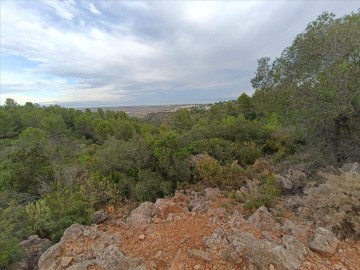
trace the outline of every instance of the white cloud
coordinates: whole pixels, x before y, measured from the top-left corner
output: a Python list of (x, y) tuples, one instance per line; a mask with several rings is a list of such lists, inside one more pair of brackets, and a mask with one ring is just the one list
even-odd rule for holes
[(89, 9), (92, 13), (96, 15), (100, 15), (101, 13), (96, 7), (93, 3), (90, 3), (89, 5)]
[(221, 2), (145, 2), (101, 1), (93, 2), (53, 1), (38, 2), (1, 1), (1, 54), (16, 55), (41, 62), (36, 70), (10, 74), (6, 72), (6, 67), (1, 67), (8, 78), (6, 82), (1, 81), (2, 90), (6, 87), (23, 98), (30, 94), (44, 101), (66, 101), (95, 100), (129, 101), (135, 97), (140, 99), (137, 103), (145, 102), (143, 92), (159, 93), (159, 100), (168, 91), (181, 91), (189, 96), (189, 100), (197, 95), (204, 95), (204, 90), (210, 90), (220, 98), (229, 98), (250, 88), (249, 80), (256, 68), (256, 59), (262, 56), (277, 56), (307, 24), (329, 6), (343, 14), (357, 5), (349, 1), (347, 7), (334, 2), (298, 2), (278, 1), (274, 3), (257, 1)]
[(54, 9), (58, 16), (67, 20), (72, 20), (76, 15), (76, 9), (75, 5), (76, 5), (75, 1), (71, 0), (61, 0), (63, 1), (57, 0), (42, 0), (40, 1), (53, 9)]

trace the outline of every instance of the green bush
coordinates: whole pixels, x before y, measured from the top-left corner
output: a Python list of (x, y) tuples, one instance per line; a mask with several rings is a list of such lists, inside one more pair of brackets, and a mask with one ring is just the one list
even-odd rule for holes
[(174, 188), (172, 183), (162, 178), (158, 173), (149, 171), (148, 169), (143, 171), (139, 172), (138, 181), (135, 187), (134, 193), (138, 201), (153, 201), (158, 198), (163, 197), (172, 193)]
[(24, 207), (18, 205), (13, 201), (8, 204), (0, 206), (0, 269), (8, 269), (9, 265), (21, 257), (22, 251), (19, 246), (18, 243), (22, 240), (29, 235), (29, 229), (27, 225), (27, 220)]
[(222, 166), (219, 161), (209, 156), (205, 156), (198, 161), (197, 160), (195, 171), (198, 176), (203, 183), (207, 186), (212, 186), (222, 188), (230, 187), (235, 188), (242, 186), (245, 182), (247, 178), (245, 171), (236, 161), (233, 162), (229, 165)]
[(272, 207), (274, 206), (278, 197), (281, 193), (279, 188), (275, 182), (275, 179), (273, 175), (269, 175), (264, 177), (260, 186), (251, 188), (248, 192), (243, 193), (244, 198), (246, 203), (245, 204), (245, 208), (253, 212), (261, 206)]
[(65, 229), (74, 223), (78, 223), (87, 225), (91, 224), (93, 211), (91, 198), (86, 194), (82, 193), (79, 187), (75, 186), (65, 186), (52, 193), (47, 194), (44, 198), (37, 201), (26, 206), (27, 217), (31, 226), (32, 233), (38, 235), (43, 238), (49, 238), (54, 242), (58, 242), (62, 236)]
[(255, 142), (245, 142), (242, 147), (241, 150), (241, 163), (244, 164), (253, 164), (257, 159), (261, 157), (262, 153), (262, 147), (257, 146)]

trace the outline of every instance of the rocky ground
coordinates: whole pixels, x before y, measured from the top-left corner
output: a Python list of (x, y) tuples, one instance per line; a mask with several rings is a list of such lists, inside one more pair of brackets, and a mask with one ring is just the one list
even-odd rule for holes
[(89, 226), (73, 225), (65, 233), (60, 242), (49, 249), (42, 255), (39, 261), (40, 270), (61, 269), (138, 269), (288, 269), (359, 269), (360, 261), (360, 242), (339, 240), (329, 231), (323, 228), (314, 228), (311, 222), (305, 222), (299, 218), (299, 209), (293, 210), (286, 208), (299, 198), (290, 197), (281, 201), (276, 209), (259, 208), (254, 214), (250, 215), (233, 199), (224, 197), (217, 189), (207, 189), (202, 193), (191, 191), (177, 193), (172, 199), (158, 199), (155, 204), (147, 202), (141, 204), (128, 215), (124, 214), (127, 209), (117, 209), (109, 208), (107, 212), (97, 212), (97, 220), (100, 224)]
[[(252, 214), (246, 210), (236, 197), (215, 189), (208, 188), (200, 192), (192, 190), (178, 191), (173, 198), (158, 199), (155, 203), (145, 202), (136, 207), (130, 204), (117, 208), (110, 206), (94, 215), (94, 225), (86, 226), (75, 224), (66, 230), (60, 242), (50, 247), (50, 241), (33, 236), (20, 244), (25, 248), (27, 256), (20, 262), (14, 265), (13, 269), (34, 269), (37, 261), (40, 270), (64, 269), (75, 270), (126, 269), (133, 270), (156, 269), (196, 269), (201, 270), (226, 269), (310, 269), (331, 269), (335, 270), (360, 269), (360, 241), (347, 239), (341, 240), (334, 236), (332, 232), (320, 226), (315, 222), (311, 210), (307, 207), (303, 197), (295, 196), (282, 197), (272, 210), (262, 206)], [(291, 170), (277, 176), (277, 180), (284, 190), (296, 187), (296, 183), (303, 175), (298, 171)], [(353, 171), (360, 177), (360, 167), (357, 162), (357, 171)], [(248, 188), (255, 183), (248, 183)]]

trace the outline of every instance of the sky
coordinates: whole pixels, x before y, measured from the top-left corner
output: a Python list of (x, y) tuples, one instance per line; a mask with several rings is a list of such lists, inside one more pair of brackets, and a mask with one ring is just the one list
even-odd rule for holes
[(4, 104), (6, 98), (12, 98), (23, 105), (26, 101), (43, 104), (57, 104), (70, 107), (84, 106), (151, 105), (167, 104), (206, 103), (235, 99), (244, 92), (250, 95), (254, 92), (249, 81), (254, 75), (257, 65), (257, 59), (266, 56), (274, 58), (279, 55), (308, 24), (324, 11), (334, 12), (338, 17), (360, 9), (360, 1), (153, 1), (121, 1), (111, 0), (85, 1), (65, 0), (61, 1), (25, 0), (1, 0), (0, 5), (0, 104)]

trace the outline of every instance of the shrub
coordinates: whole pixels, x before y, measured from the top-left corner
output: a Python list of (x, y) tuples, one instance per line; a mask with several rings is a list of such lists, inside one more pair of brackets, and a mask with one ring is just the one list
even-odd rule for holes
[(269, 175), (263, 178), (261, 185), (256, 187), (251, 188), (248, 192), (244, 193), (243, 194), (245, 202), (245, 207), (252, 212), (259, 208), (259, 207), (263, 205), (267, 207), (272, 207), (275, 205), (277, 197), (281, 194), (280, 190), (275, 183), (275, 179), (273, 175)]
[(235, 161), (229, 165), (221, 166), (219, 161), (209, 156), (206, 155), (198, 161), (197, 161), (195, 170), (197, 174), (206, 186), (213, 186), (221, 188), (231, 187), (233, 188), (237, 188), (243, 185), (247, 178), (244, 169)]
[(9, 265), (21, 257), (22, 251), (19, 246), (18, 243), (25, 238), (28, 234), (27, 220), (26, 217), (24, 207), (18, 205), (14, 202), (11, 202), (4, 207), (3, 209), (1, 204), (0, 207), (0, 265), (0, 269), (9, 269)]
[(257, 159), (261, 157), (262, 153), (262, 147), (257, 146), (256, 143), (252, 142), (245, 142), (242, 147), (241, 150), (241, 163), (244, 164), (253, 164)]
[(78, 223), (87, 225), (91, 224), (93, 211), (91, 199), (80, 191), (79, 187), (75, 186), (66, 186), (54, 192), (48, 194), (43, 198), (34, 203), (29, 204), (26, 208), (27, 217), (29, 220), (33, 234), (37, 234), (43, 238), (48, 238), (55, 242), (59, 241), (65, 229), (74, 223)]
[(341, 238), (349, 238), (360, 239), (360, 174), (345, 173), (341, 175), (332, 175), (328, 174), (324, 175), (326, 182), (309, 190), (309, 195), (304, 203), (314, 211), (314, 216), (318, 226), (324, 226), (330, 229)]
[(171, 182), (164, 179), (158, 173), (149, 171), (150, 170), (146, 170), (139, 172), (138, 181), (135, 187), (134, 193), (138, 201), (153, 201), (158, 198), (163, 197), (172, 193), (173, 191), (173, 186)]
[(96, 208), (108, 204), (113, 204), (122, 198), (116, 184), (114, 181), (112, 176), (107, 177), (103, 177), (96, 173), (93, 177), (89, 178), (81, 187), (81, 192), (83, 196), (88, 198)]

